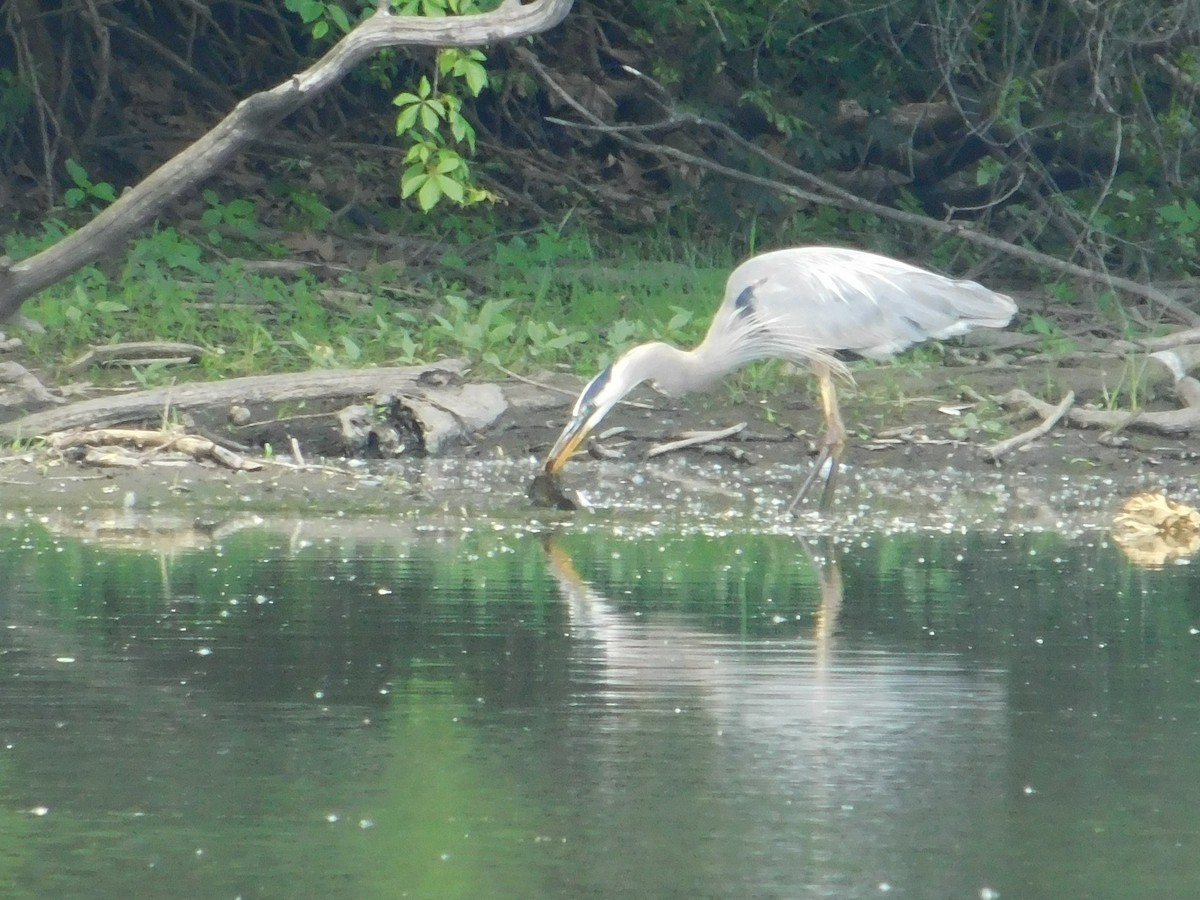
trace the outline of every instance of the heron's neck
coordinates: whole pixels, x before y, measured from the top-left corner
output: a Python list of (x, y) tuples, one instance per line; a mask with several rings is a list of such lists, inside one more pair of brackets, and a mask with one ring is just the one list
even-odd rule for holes
[(720, 360), (710, 358), (710, 354), (706, 353), (706, 344), (702, 344), (693, 350), (687, 351), (664, 344), (656, 345), (652, 371), (647, 372), (645, 377), (653, 381), (657, 388), (666, 394), (674, 396), (707, 389), (732, 369)]

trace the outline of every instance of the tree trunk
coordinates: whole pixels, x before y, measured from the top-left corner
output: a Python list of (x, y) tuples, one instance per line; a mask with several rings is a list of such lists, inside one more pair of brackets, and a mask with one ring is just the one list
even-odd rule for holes
[(431, 18), (392, 15), (385, 0), (376, 13), (349, 33), (313, 66), (271, 89), (243, 100), (210, 132), (150, 174), (82, 228), (43, 251), (18, 262), (0, 256), (0, 321), (11, 317), (29, 297), (92, 262), (119, 250), (134, 232), (151, 222), (169, 203), (218, 172), (249, 142), (265, 138), (273, 125), (325, 92), (378, 50), (398, 45), (473, 46), (511, 40), (548, 30), (565, 18), (574, 0), (537, 0), (523, 5), (517, 0), (507, 0), (491, 12), (467, 16)]

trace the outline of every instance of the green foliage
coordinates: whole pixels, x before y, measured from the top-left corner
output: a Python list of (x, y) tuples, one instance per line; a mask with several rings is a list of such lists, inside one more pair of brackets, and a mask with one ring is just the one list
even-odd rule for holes
[(1168, 231), (1181, 252), (1195, 258), (1197, 249), (1196, 242), (1197, 234), (1200, 230), (1200, 206), (1194, 198), (1189, 197), (1182, 202), (1176, 200), (1157, 208), (1157, 214), (1162, 223), (1168, 227)]
[(249, 199), (239, 198), (224, 202), (214, 190), (204, 190), (203, 197), (207, 206), (200, 219), (201, 225), (208, 229), (208, 239), (215, 245), (220, 245), (225, 239), (223, 232), (230, 231), (247, 240), (255, 240), (258, 234), (255, 203)]
[(308, 358), (315, 368), (332, 368), (351, 367), (359, 363), (362, 357), (362, 350), (349, 335), (344, 334), (339, 337), (340, 347), (336, 349), (328, 344), (312, 342), (298, 331), (293, 331), (291, 336), (293, 341)]
[(401, 177), (401, 197), (408, 198), (415, 195), (421, 209), (427, 212), (444, 199), (463, 205), (493, 199), (491, 194), (473, 182), (469, 166), (457, 147), (464, 145), (472, 153), (475, 148), (475, 130), (463, 113), (463, 100), (454, 90), (455, 86), (462, 88), (472, 97), (477, 97), (488, 84), (484, 53), (476, 49), (447, 48), (438, 52), (436, 77), (432, 82), (428, 76), (422, 76), (414, 91), (402, 92), (392, 101), (399, 109), (396, 122), (396, 134), (412, 142), (404, 160), (406, 167)]
[(309, 229), (315, 231), (324, 231), (334, 215), (329, 208), (314, 191), (289, 185), (287, 192), (287, 200), (290, 206), (295, 212), (285, 222), (285, 226), (298, 230)]
[(473, 357), (492, 358), (498, 359), (516, 330), (516, 323), (511, 319), (502, 315), (512, 304), (511, 300), (487, 300), (476, 312), (464, 297), (449, 294), (445, 299), (449, 317), (437, 314), (433, 316), (444, 338)]
[(993, 437), (1002, 434), (1006, 431), (1006, 427), (999, 414), (999, 410), (989, 409), (982, 412), (974, 410), (965, 410), (957, 420), (955, 424), (947, 428), (947, 433), (956, 440), (966, 440), (981, 433)]
[(32, 103), (32, 92), (22, 83), (11, 69), (0, 68), (0, 141), (8, 142), (17, 134)]
[[(348, 33), (352, 26), (348, 15), (343, 7), (335, 0), (285, 0), (285, 8), (298, 14), (305, 25), (310, 26), (312, 38), (319, 40), (330, 34), (331, 26), (343, 34)], [(360, 6), (367, 6), (360, 2)]]
[(1078, 349), (1075, 341), (1066, 334), (1059, 325), (1038, 313), (1034, 312), (1028, 316), (1026, 330), (1041, 337), (1043, 341), (1044, 352), (1051, 355), (1064, 355)]
[[(112, 202), (116, 199), (116, 193), (112, 184), (107, 182), (92, 182), (86, 170), (73, 159), (68, 158), (65, 162), (65, 166), (74, 186), (68, 189), (64, 195), (64, 202), (68, 208), (74, 209), (80, 206), (87, 200), (95, 200), (105, 205)], [(94, 203), (90, 206), (93, 212), (98, 211), (98, 205)]]
[[(433, 77), (422, 76), (413, 91), (401, 92), (393, 101), (399, 110), (396, 121), (396, 134), (410, 142), (400, 183), (402, 198), (415, 197), (422, 211), (428, 212), (444, 199), (460, 205), (471, 204), (494, 199), (493, 195), (474, 181), (468, 163), (458, 148), (464, 146), (472, 154), (475, 149), (475, 130), (463, 112), (463, 97), (477, 98), (489, 84), (485, 53), (475, 48), (442, 48), (437, 55)], [(475, 0), (404, 0), (395, 4), (400, 14), (438, 17), (467, 14), (476, 11)]]

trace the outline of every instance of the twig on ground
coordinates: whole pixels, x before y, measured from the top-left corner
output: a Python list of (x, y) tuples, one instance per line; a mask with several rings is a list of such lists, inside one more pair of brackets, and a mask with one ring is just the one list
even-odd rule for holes
[(1037, 426), (1011, 438), (994, 443), (981, 449), (982, 459), (997, 464), (1004, 455), (1029, 444), (1048, 433), (1067, 413), (1074, 404), (1075, 396), (1073, 391), (1069, 391), (1058, 405), (1050, 409)]
[(686, 448), (716, 441), (729, 437), (742, 431), (748, 426), (745, 421), (728, 428), (714, 431), (691, 432), (682, 439), (666, 443), (656, 445), (648, 450), (645, 455), (647, 459)]

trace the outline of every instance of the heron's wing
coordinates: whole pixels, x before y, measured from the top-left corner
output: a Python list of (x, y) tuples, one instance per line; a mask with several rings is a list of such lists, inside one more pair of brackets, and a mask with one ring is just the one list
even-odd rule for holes
[(778, 251), (757, 256), (738, 267), (731, 276), (718, 319), (754, 318), (771, 332), (774, 344), (793, 348), (793, 352), (773, 355), (795, 355), (812, 359), (813, 350), (828, 352), (846, 351), (881, 359), (928, 338), (945, 338), (962, 334), (974, 327), (1004, 327), (1017, 309), (1013, 301), (974, 282), (951, 279), (883, 256), (840, 248), (814, 247)]

